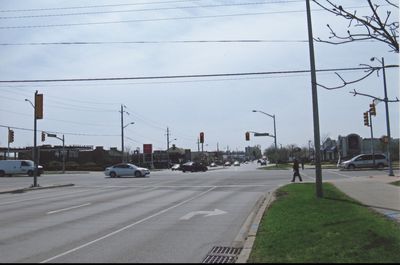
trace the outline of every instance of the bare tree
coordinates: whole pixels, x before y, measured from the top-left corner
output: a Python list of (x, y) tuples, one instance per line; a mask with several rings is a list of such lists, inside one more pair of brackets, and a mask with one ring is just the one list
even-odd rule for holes
[[(399, 53), (399, 47), (398, 40), (399, 34), (398, 30), (399, 28), (399, 23), (398, 18), (392, 16), (392, 13), (389, 9), (399, 8), (397, 0), (385, 0), (386, 4), (389, 8), (385, 12), (381, 12), (382, 8), (382, 5), (375, 4), (372, 0), (366, 0), (369, 6), (370, 14), (362, 16), (357, 13), (357, 10), (350, 10), (343, 7), (332, 2), (332, 0), (312, 0), (319, 6), (329, 12), (337, 16), (339, 16), (349, 21), (347, 33), (343, 35), (340, 35), (327, 23), (331, 35), (327, 41), (316, 37), (315, 41), (333, 44), (342, 44), (356, 41), (375, 40), (385, 43), (392, 49), (390, 50)], [(355, 31), (349, 29), (354, 27)]]

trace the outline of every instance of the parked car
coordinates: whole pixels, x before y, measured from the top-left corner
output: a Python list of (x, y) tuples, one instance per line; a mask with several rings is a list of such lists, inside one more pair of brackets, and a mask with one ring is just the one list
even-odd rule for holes
[[(24, 175), (33, 176), (34, 174), (34, 162), (31, 160), (0, 160), (0, 177), (4, 177), (6, 175), (10, 176), (15, 175)], [(43, 167), (40, 165), (38, 165), (38, 172), (37, 176), (40, 176), (43, 172)]]
[(181, 165), (179, 164), (174, 164), (171, 168), (172, 171), (181, 170), (182, 170)]
[(182, 172), (190, 171), (191, 172), (203, 171), (204, 172), (208, 170), (207, 166), (204, 165), (204, 164), (196, 162), (187, 162), (182, 165)]
[(224, 164), (224, 166), (231, 166), (231, 163), (228, 161), (227, 160)]
[(260, 163), (261, 167), (263, 165), (267, 165), (267, 164), (266, 160), (261, 160)]
[(210, 165), (210, 167), (216, 167), (218, 165), (214, 162), (213, 161)]
[[(386, 166), (388, 166), (388, 161), (387, 157), (383, 154), (374, 154), (374, 158), (372, 154), (361, 154), (356, 156), (349, 160), (341, 162), (338, 166), (343, 169), (367, 168), (377, 167), (378, 168), (382, 168)], [(375, 165), (373, 160), (374, 160), (375, 158)]]
[(106, 176), (110, 176), (112, 178), (124, 176), (145, 177), (149, 175), (150, 173), (149, 169), (136, 166), (136, 165), (128, 163), (121, 163), (106, 168), (104, 173)]
[(235, 166), (240, 166), (240, 165), (239, 161), (236, 161), (232, 164)]

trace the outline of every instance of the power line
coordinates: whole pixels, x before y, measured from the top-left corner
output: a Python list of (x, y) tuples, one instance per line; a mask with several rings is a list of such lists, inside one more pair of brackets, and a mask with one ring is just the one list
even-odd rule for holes
[[(114, 7), (126, 6), (143, 5), (162, 4), (179, 3), (183, 2), (187, 2), (189, 1), (185, 0), (177, 0), (173, 1), (165, 1), (145, 2), (140, 3), (122, 4), (117, 4), (97, 5), (77, 6), (67, 7), (63, 7), (45, 8), (25, 9), (4, 10), (0, 10), (0, 12), (22, 12), (43, 11), (57, 10), (76, 9), (84, 9), (93, 8)], [(201, 0), (191, 0), (190, 2), (197, 1), (203, 1)]]
[[(76, 133), (66, 132), (52, 131), (44, 129), (41, 131), (46, 131), (47, 133), (62, 134), (67, 135), (84, 136), (88, 136), (105, 137), (110, 137), (121, 136), (118, 134), (94, 134)], [(7, 128), (11, 128), (16, 130), (33, 131), (34, 131), (33, 129), (18, 127), (6, 125), (0, 125), (0, 127)]]
[(16, 43), (0, 43), (1, 46), (22, 46), (33, 45), (31, 46), (38, 45), (93, 45), (116, 44), (182, 44), (205, 43), (307, 43), (307, 40), (276, 40), (254, 39), (243, 39), (241, 40), (189, 40), (155, 41), (87, 41), (65, 42), (38, 42)]
[[(141, 9), (119, 10), (105, 11), (82, 12), (78, 13), (74, 13), (52, 14), (30, 15), (22, 16), (18, 16), (0, 17), (0, 19), (15, 19), (36, 18), (50, 17), (65, 16), (70, 16), (89, 15), (98, 14), (121, 13), (141, 12), (154, 11), (158, 11), (173, 10), (182, 9), (215, 8), (222, 7), (241, 6), (258, 5), (275, 4), (270, 2), (248, 2), (246, 3), (220, 4), (188, 6), (168, 7), (151, 8)], [(298, 1), (290, 1), (293, 2), (300, 2)]]
[[(242, 13), (219, 15), (214, 15), (196, 16), (198, 17), (191, 16), (177, 17), (165, 18), (147, 19), (125, 20), (114, 21), (98, 22), (71, 23), (57, 24), (35, 25), (10, 26), (0, 27), (0, 30), (15, 29), (41, 28), (54, 27), (69, 27), (73, 26), (96, 25), (116, 24), (125, 23), (150, 22), (161, 21), (184, 20), (193, 19), (197, 19), (220, 18), (225, 17), (248, 16), (253, 16), (271, 14), (297, 13), (304, 13), (306, 10), (293, 10), (289, 11), (280, 11), (264, 12), (246, 13)], [(357, 6), (355, 7), (348, 7), (351, 8), (363, 8), (369, 6)], [(314, 9), (311, 11), (326, 11), (321, 8), (319, 9)]]
[[(71, 82), (94, 81), (109, 81), (132, 80), (145, 80), (168, 79), (193, 78), (217, 77), (236, 76), (246, 76), (267, 75), (286, 74), (290, 74), (309, 73), (311, 70), (287, 70), (285, 71), (275, 71), (253, 72), (229, 73), (210, 74), (178, 75), (153, 76), (131, 77), (114, 77), (92, 78), (81, 78), (59, 79), (41, 79), (19, 80), (0, 80), (0, 83), (37, 83), (44, 82), (42, 83), (51, 82)], [(315, 70), (318, 72), (325, 72), (346, 71), (371, 70), (371, 67), (351, 67), (353, 68), (343, 68), (323, 69)], [(398, 67), (398, 65), (388, 65), (384, 68), (389, 68)], [(372, 67), (374, 69), (381, 69), (381, 67)]]

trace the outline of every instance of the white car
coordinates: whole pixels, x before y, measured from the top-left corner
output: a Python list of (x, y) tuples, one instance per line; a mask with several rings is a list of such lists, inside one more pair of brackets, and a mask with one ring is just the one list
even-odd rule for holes
[(120, 163), (106, 168), (104, 173), (106, 176), (110, 176), (111, 178), (124, 176), (145, 177), (149, 175), (150, 173), (149, 169), (136, 166), (136, 165), (128, 163)]
[(236, 161), (232, 164), (235, 166), (240, 166), (240, 165), (239, 161)]
[[(0, 160), (0, 177), (2, 177), (6, 175), (10, 176), (15, 175), (27, 174), (29, 176), (33, 176), (34, 172), (34, 162), (30, 160)], [(38, 172), (37, 176), (40, 176), (43, 172), (43, 167), (40, 165), (38, 165)]]

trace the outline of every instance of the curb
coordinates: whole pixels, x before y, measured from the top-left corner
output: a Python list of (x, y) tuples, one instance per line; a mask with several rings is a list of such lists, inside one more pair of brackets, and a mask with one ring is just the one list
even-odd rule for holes
[(267, 195), (263, 197), (262, 205), (258, 207), (258, 209), (255, 217), (252, 217), (253, 213), (249, 216), (248, 220), (246, 220), (245, 224), (249, 221), (251, 221), (251, 225), (247, 231), (248, 231), (247, 235), (244, 242), (243, 247), (235, 263), (247, 263), (247, 261), (250, 255), (252, 248), (254, 244), (259, 225), (264, 214), (266, 210), (275, 199), (275, 198), (274, 194), (276, 189), (275, 190), (269, 191)]
[(0, 191), (0, 194), (13, 193), (22, 193), (24, 192), (37, 190), (48, 189), (62, 187), (66, 187), (73, 186), (76, 184), (64, 184), (60, 185), (46, 186), (33, 187), (17, 189), (12, 190)]

